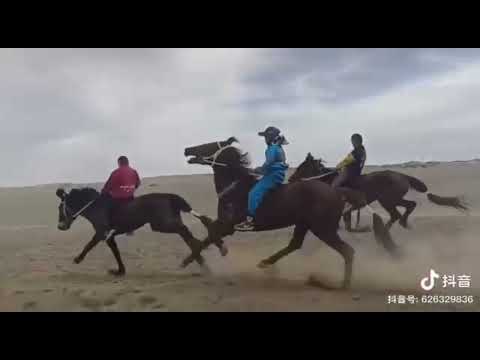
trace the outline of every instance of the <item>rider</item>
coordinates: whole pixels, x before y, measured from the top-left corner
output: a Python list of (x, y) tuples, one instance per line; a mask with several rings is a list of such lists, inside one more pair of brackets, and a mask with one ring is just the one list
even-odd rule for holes
[(363, 145), (363, 137), (359, 134), (353, 134), (351, 137), (352, 144), (354, 148), (347, 156), (347, 157), (336, 166), (336, 169), (339, 173), (332, 183), (332, 186), (335, 188), (343, 186), (347, 186), (351, 185), (356, 178), (360, 176), (364, 166), (366, 159), (366, 151)]
[(236, 230), (243, 231), (254, 230), (254, 218), (257, 210), (267, 192), (276, 188), (283, 183), (288, 166), (286, 163), (286, 157), (282, 146), (288, 144), (285, 138), (281, 135), (281, 131), (274, 127), (269, 127), (264, 131), (257, 134), (264, 137), (267, 147), (265, 152), (266, 160), (262, 167), (255, 168), (255, 172), (263, 175), (262, 179), (258, 181), (249, 193), (248, 202), (248, 212), (246, 220), (234, 227)]
[(128, 203), (134, 199), (134, 191), (140, 186), (141, 182), (137, 171), (129, 166), (129, 159), (125, 156), (120, 156), (118, 159), (118, 168), (112, 172), (109, 178), (102, 189), (102, 193), (108, 200), (107, 213), (109, 220), (113, 212), (117, 207)]

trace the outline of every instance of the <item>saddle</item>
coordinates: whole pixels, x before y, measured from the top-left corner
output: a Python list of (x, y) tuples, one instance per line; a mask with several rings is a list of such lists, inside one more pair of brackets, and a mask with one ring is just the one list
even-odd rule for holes
[[(249, 192), (253, 189), (257, 182), (258, 181), (254, 181), (249, 187), (245, 194), (244, 201), (235, 201), (228, 197), (229, 193), (225, 194), (226, 196), (220, 201), (219, 206), (219, 215), (224, 219), (229, 221), (238, 222), (243, 221), (246, 215), (247, 211), (247, 200)], [(284, 189), (288, 184), (281, 184), (274, 189), (267, 192), (258, 210), (259, 212), (263, 206), (273, 197), (277, 196), (278, 192)]]
[[(110, 198), (109, 203), (106, 209), (107, 215), (107, 220), (109, 225), (109, 229), (114, 229), (116, 220), (119, 215), (121, 216), (122, 212), (134, 201), (134, 198), (128, 199), (114, 199)], [(129, 236), (133, 235), (133, 232), (129, 232), (125, 235)]]

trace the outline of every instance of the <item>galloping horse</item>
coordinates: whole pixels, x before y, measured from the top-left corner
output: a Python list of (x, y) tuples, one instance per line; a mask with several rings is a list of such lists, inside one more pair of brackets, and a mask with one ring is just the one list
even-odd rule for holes
[[(344, 197), (350, 199), (356, 196), (350, 191), (337, 191), (328, 185), (318, 181), (311, 181), (286, 184), (268, 194), (258, 210), (255, 220), (255, 231), (266, 231), (294, 226), (293, 236), (288, 245), (268, 258), (261, 261), (258, 266), (263, 268), (273, 264), (285, 256), (301, 248), (306, 235), (309, 230), (320, 239), (341, 254), (345, 262), (343, 288), (349, 287), (351, 280), (354, 249), (340, 238), (338, 233), (339, 223), (346, 204)], [(220, 249), (224, 249), (222, 238), (235, 232), (234, 225), (241, 222), (246, 217), (248, 193), (256, 181), (256, 177), (252, 175), (247, 167), (249, 163), (246, 154), (242, 154), (238, 148), (231, 146), (237, 139), (231, 138), (225, 141), (209, 143), (185, 149), (185, 156), (189, 158), (188, 163), (195, 164), (209, 165), (213, 168), (215, 188), (219, 198), (218, 205), (218, 218), (208, 226), (208, 236), (202, 244), (202, 249), (214, 242)], [(374, 215), (374, 228), (379, 237), (383, 236), (385, 232), (382, 221), (378, 221), (378, 215)], [(184, 260), (183, 265), (187, 266), (200, 252), (193, 251), (191, 255)]]
[[(362, 192), (366, 197), (367, 204), (369, 204), (377, 200), (390, 215), (390, 220), (386, 225), (389, 229), (398, 219), (401, 226), (408, 228), (408, 217), (413, 212), (416, 207), (416, 202), (409, 200), (403, 199), (410, 188), (425, 194), (428, 190), (427, 186), (417, 178), (394, 171), (387, 170), (385, 171), (377, 171), (361, 176), (351, 185), (353, 189)], [(336, 173), (334, 169), (330, 169), (324, 166), (321, 159), (315, 159), (309, 152), (306, 158), (299, 166), (289, 179), (290, 184), (301, 180), (310, 179), (314, 180), (316, 177), (323, 182), (331, 184)], [(460, 197), (444, 197), (428, 193), (427, 198), (433, 203), (437, 205), (452, 207), (458, 210), (468, 210), (467, 204)], [(352, 232), (351, 225), (351, 212), (346, 212), (344, 216), (347, 230)], [(402, 216), (396, 208), (398, 206), (405, 207), (406, 210)]]
[[(109, 270), (111, 274), (118, 276), (125, 275), (125, 267), (123, 263), (115, 240), (115, 236), (133, 231), (149, 223), (153, 232), (175, 233), (181, 236), (192, 252), (201, 247), (201, 242), (193, 236), (189, 229), (183, 224), (180, 212), (190, 213), (201, 221), (206, 228), (212, 221), (207, 217), (199, 214), (192, 210), (191, 206), (180, 196), (173, 194), (165, 194), (155, 193), (139, 196), (126, 205), (119, 207), (109, 219), (107, 215), (105, 199), (94, 188), (85, 188), (81, 189), (72, 189), (69, 194), (63, 189), (57, 189), (56, 194), (61, 200), (59, 207), (58, 230), (67, 231), (78, 216), (82, 216), (90, 222), (96, 231), (92, 239), (78, 256), (74, 258), (74, 263), (79, 264), (85, 257), (100, 241), (105, 240), (112, 252), (118, 264), (118, 270)], [(195, 260), (201, 265), (205, 262), (201, 256), (196, 256)]]

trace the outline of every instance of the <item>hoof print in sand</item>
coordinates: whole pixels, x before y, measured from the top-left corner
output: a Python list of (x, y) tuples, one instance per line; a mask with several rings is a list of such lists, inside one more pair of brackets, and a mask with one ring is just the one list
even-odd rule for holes
[(116, 300), (112, 298), (108, 298), (103, 301), (103, 305), (108, 307), (109, 306), (115, 305), (117, 302)]
[(37, 304), (35, 301), (29, 301), (23, 304), (23, 310), (31, 310), (35, 308)]
[(142, 305), (148, 305), (153, 303), (157, 301), (156, 297), (148, 295), (144, 295), (144, 296), (139, 297), (138, 302)]
[(92, 298), (82, 298), (81, 301), (82, 306), (90, 310), (95, 311), (99, 310), (99, 309), (102, 305), (102, 304), (99, 300)]

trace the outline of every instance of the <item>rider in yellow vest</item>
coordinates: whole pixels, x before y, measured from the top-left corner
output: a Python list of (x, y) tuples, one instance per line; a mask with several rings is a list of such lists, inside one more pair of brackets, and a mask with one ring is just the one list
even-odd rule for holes
[(366, 151), (363, 145), (363, 140), (361, 134), (353, 134), (351, 138), (352, 144), (354, 148), (347, 156), (347, 157), (338, 164), (336, 168), (339, 173), (332, 183), (333, 188), (345, 186), (347, 187), (351, 185), (356, 178), (360, 176), (366, 161)]

